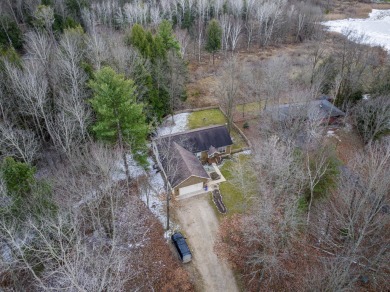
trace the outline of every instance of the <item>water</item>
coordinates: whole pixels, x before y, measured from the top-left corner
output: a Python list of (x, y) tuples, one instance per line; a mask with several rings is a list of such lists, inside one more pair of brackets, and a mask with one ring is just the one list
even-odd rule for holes
[(361, 43), (368, 44), (374, 46), (381, 46), (390, 53), (390, 10), (379, 10), (375, 9), (369, 14), (369, 18), (365, 19), (345, 19), (341, 20), (329, 21), (322, 23), (323, 25), (327, 26), (329, 31), (337, 32), (346, 35), (350, 32), (349, 37), (352, 39), (363, 35)]

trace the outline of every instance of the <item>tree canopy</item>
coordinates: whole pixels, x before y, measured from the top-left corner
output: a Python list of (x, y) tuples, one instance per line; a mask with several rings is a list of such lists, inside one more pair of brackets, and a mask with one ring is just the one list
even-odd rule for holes
[(221, 48), (222, 34), (222, 30), (217, 20), (214, 19), (209, 22), (207, 29), (207, 34), (206, 45), (205, 47), (208, 52), (212, 53), (213, 57), (213, 65), (214, 63), (214, 56), (217, 51)]
[(90, 102), (96, 114), (96, 121), (92, 128), (97, 138), (109, 142), (123, 144), (119, 146), (129, 146), (132, 152), (137, 159), (141, 159), (144, 153), (148, 131), (148, 125), (145, 120), (145, 116), (143, 112), (143, 104), (136, 103), (136, 96), (135, 92), (136, 88), (132, 80), (126, 80), (124, 76), (115, 72), (111, 67), (105, 67), (95, 73), (95, 78), (89, 82), (94, 95)]

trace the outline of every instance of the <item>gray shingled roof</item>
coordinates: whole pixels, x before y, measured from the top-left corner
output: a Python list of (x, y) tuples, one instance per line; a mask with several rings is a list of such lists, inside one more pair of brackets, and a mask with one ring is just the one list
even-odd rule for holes
[(326, 118), (334, 117), (345, 116), (345, 113), (340, 110), (327, 100), (316, 100), (311, 102), (303, 103), (297, 103), (287, 104), (276, 106), (271, 106), (266, 109), (266, 112), (270, 113), (274, 120), (282, 121), (286, 121), (291, 119), (302, 118), (307, 118), (311, 120), (318, 120)]
[(162, 136), (158, 138), (164, 143), (164, 140), (170, 140), (171, 143), (175, 142), (182, 146), (193, 153), (195, 153), (209, 150), (212, 145), (216, 148), (232, 145), (233, 143), (227, 129), (225, 125), (217, 125), (188, 131), (184, 132), (178, 133)]
[(167, 160), (160, 157), (160, 160), (165, 171), (168, 177), (169, 182), (173, 188), (175, 187), (185, 180), (192, 176), (195, 176), (203, 178), (209, 178), (209, 176), (202, 165), (197, 157), (192, 153), (181, 146), (178, 143), (174, 142), (170, 145), (172, 145), (172, 149), (170, 149), (170, 154), (172, 158), (170, 161), (171, 165), (167, 167)]

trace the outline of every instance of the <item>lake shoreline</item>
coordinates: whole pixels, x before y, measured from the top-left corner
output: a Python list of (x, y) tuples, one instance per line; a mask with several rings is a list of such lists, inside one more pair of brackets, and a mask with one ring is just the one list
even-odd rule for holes
[(367, 18), (361, 19), (352, 18), (328, 21), (322, 23), (328, 31), (342, 34), (352, 40), (358, 40), (359, 43), (365, 44), (374, 47), (381, 47), (388, 53), (390, 53), (390, 33), (389, 29), (390, 19), (390, 9), (373, 9)]
[(390, 9), (390, 3), (350, 3), (350, 1), (336, 1), (335, 7), (331, 9), (328, 13), (325, 14), (324, 21), (342, 20), (347, 19), (367, 19), (370, 13), (375, 9), (382, 10), (386, 10)]

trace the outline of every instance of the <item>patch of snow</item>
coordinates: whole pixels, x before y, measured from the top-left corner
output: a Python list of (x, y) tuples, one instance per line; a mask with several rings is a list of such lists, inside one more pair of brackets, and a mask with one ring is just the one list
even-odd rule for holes
[(369, 14), (369, 18), (365, 19), (348, 19), (338, 20), (323, 22), (322, 24), (328, 27), (328, 30), (340, 33), (346, 35), (348, 31), (353, 31), (349, 36), (352, 40), (353, 39), (361, 35), (364, 35), (362, 42), (369, 45), (374, 46), (383, 46), (390, 53), (390, 10), (381, 10), (373, 9), (371, 13)]
[(353, 128), (351, 124), (347, 123), (346, 122), (343, 130), (348, 133), (352, 131)]
[[(145, 174), (145, 172), (144, 168), (139, 165), (134, 159), (132, 155), (128, 154), (127, 153), (126, 157), (129, 169), (130, 177), (135, 179)], [(119, 160), (116, 164), (116, 170), (114, 170), (111, 176), (112, 180), (115, 181), (125, 180), (126, 176), (124, 164), (122, 160)]]
[(245, 150), (241, 152), (237, 153), (238, 154), (249, 155), (253, 154), (252, 153), (251, 149), (246, 149), (248, 150)]
[(159, 137), (160, 136), (176, 133), (181, 132), (188, 130), (188, 118), (190, 114), (191, 113), (180, 113), (182, 114), (177, 114), (173, 116), (173, 122), (171, 116), (167, 117), (160, 127), (157, 129), (157, 133)]
[(148, 181), (140, 185), (140, 195), (142, 200), (156, 217), (157, 217), (164, 227), (166, 226), (167, 217), (166, 215), (165, 186), (165, 182), (160, 172), (153, 168), (154, 161), (149, 157), (148, 158), (149, 167), (146, 174), (147, 174)]
[[(139, 188), (140, 194), (141, 199), (145, 204), (158, 219), (162, 224), (165, 228), (167, 219), (166, 212), (165, 182), (160, 171), (153, 169), (154, 161), (150, 156), (147, 160), (149, 165), (146, 170), (142, 167), (133, 159), (132, 155), (126, 155), (127, 161), (129, 168), (130, 175), (132, 179), (137, 179), (143, 176), (147, 177), (147, 181), (141, 183)], [(126, 179), (125, 168), (122, 160), (116, 163), (117, 169), (111, 173), (111, 177), (113, 181), (118, 181)]]
[(329, 130), (328, 132), (327, 130), (327, 137), (332, 137), (336, 138), (339, 142), (341, 142), (340, 138), (337, 136), (333, 130)]

